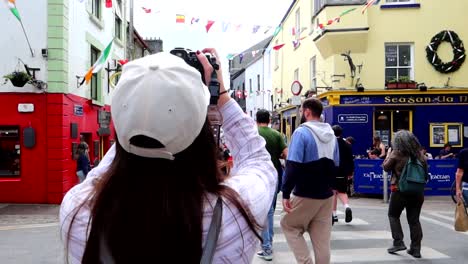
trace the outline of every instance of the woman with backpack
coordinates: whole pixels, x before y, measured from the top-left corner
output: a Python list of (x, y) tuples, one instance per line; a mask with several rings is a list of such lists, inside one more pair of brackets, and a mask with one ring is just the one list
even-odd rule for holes
[[(403, 240), (404, 236), (400, 220), (400, 215), (405, 208), (410, 229), (411, 241), (410, 247), (406, 252), (416, 258), (421, 258), (421, 242), (423, 235), (419, 218), (424, 199), (424, 188), (425, 182), (419, 184), (415, 191), (408, 191), (407, 188), (406, 176), (404, 171), (409, 171), (408, 167), (409, 161), (413, 162), (421, 167), (419, 172), (424, 177), (423, 182), (427, 174), (427, 163), (425, 158), (421, 153), (421, 146), (416, 136), (409, 131), (405, 130), (400, 130), (395, 135), (392, 141), (392, 148), (390, 148), (386, 158), (383, 163), (383, 167), (385, 171), (391, 171), (391, 196), (389, 206), (388, 214), (393, 240), (393, 246), (387, 250), (391, 254), (407, 249)], [(407, 175), (411, 177), (417, 175)], [(412, 171), (411, 173), (417, 173)]]
[[(117, 139), (115, 143), (85, 181), (71, 189), (64, 198), (61, 206), (60, 217), (62, 234), (71, 263), (185, 263), (189, 264), (210, 263), (251, 263), (254, 253), (259, 248), (261, 224), (265, 222), (277, 183), (276, 171), (265, 148), (265, 141), (259, 135), (254, 122), (227, 93), (223, 84), (221, 68), (217, 71), (219, 82), (219, 96), (211, 96), (198, 71), (179, 57), (168, 53), (162, 52), (135, 60), (126, 64), (112, 98), (112, 116)], [(217, 166), (217, 147), (207, 114), (208, 104), (217, 105), (224, 121), (223, 126), (227, 144), (234, 157), (235, 165), (227, 179)], [(216, 54), (214, 49), (206, 49), (196, 55), (204, 68), (205, 80), (211, 80), (213, 68), (204, 53)]]

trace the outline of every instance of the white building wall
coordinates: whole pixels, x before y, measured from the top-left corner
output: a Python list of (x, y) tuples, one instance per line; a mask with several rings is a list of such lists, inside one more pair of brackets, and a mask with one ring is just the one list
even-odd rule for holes
[[(77, 87), (77, 76), (83, 76), (91, 65), (90, 59), (91, 47), (90, 37), (98, 41), (101, 46), (96, 48), (105, 48), (114, 37), (115, 29), (115, 8), (106, 8), (104, 0), (101, 3), (101, 19), (100, 23), (96, 23), (91, 14), (91, 1), (85, 1), (81, 4), (80, 1), (70, 0), (69, 5), (69, 22), (70, 26), (69, 31), (69, 92), (82, 97), (90, 98), (91, 94), (90, 89), (90, 85), (83, 84), (81, 87)], [(108, 93), (108, 73), (103, 69), (101, 73), (101, 82), (103, 103), (107, 104), (111, 103), (112, 88), (110, 88), (110, 93)], [(110, 62), (111, 68), (115, 68), (112, 59), (119, 60), (125, 58), (125, 43), (114, 41), (113, 52)], [(124, 40), (126, 31), (124, 27), (126, 19), (122, 17), (122, 37)], [(123, 5), (122, 10), (126, 5), (126, 1), (122, 1)], [(127, 12), (121, 12), (123, 17)], [(117, 2), (113, 1), (115, 6)]]
[[(264, 90), (263, 81), (263, 59), (260, 59), (246, 67), (245, 73), (246, 87), (247, 92), (248, 90), (248, 95), (246, 104), (246, 108), (248, 115), (252, 112), (252, 116), (255, 117), (257, 110), (262, 109), (263, 105), (262, 97), (263, 95), (262, 91)], [(260, 75), (260, 93), (258, 90), (257, 75)], [(250, 92), (250, 80), (252, 80), (252, 92)], [(260, 54), (256, 56), (261, 56)]]
[(16, 70), (25, 71), (24, 65), (18, 60), (20, 59), (31, 68), (40, 68), (40, 71), (36, 72), (36, 79), (44, 81), (47, 81), (47, 60), (41, 54), (41, 49), (47, 48), (47, 0), (32, 0), (30, 1), (16, 1), (16, 5), (19, 11), (25, 29), (28, 36), (34, 53), (34, 57), (31, 56), (30, 50), (20, 24), (16, 18), (10, 11), (4, 2), (0, 3), (0, 24), (2, 27), (0, 45), (0, 92), (44, 92), (28, 84), (23, 87), (14, 87), (9, 81), (5, 83), (3, 76)]
[(271, 96), (272, 96), (274, 92), (272, 80), (273, 62), (274, 57), (273, 56), (273, 52), (275, 52), (271, 49), (267, 49), (264, 54), (263, 57), (263, 66), (264, 64), (263, 78), (265, 93), (263, 97), (264, 101), (265, 109), (272, 111), (273, 109), (272, 101)]

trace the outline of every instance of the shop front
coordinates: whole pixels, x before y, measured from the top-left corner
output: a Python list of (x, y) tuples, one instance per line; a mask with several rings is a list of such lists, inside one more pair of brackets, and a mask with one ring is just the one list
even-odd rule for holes
[(438, 195), (447, 194), (454, 179), (456, 167), (456, 159), (437, 160), (440, 151), (446, 143), (451, 144), (453, 152), (457, 153), (466, 146), (468, 122), (468, 90), (452, 89), (426, 91), (412, 90), (394, 91), (390, 90), (358, 92), (334, 91), (323, 94), (319, 97), (324, 105), (325, 122), (334, 125), (340, 125), (343, 129), (344, 137), (351, 136), (357, 141), (353, 144), (353, 153), (355, 157), (355, 188), (358, 193), (382, 193), (382, 160), (372, 160), (368, 159), (367, 151), (371, 149), (374, 136), (379, 136), (386, 146), (390, 146), (392, 138), (396, 132), (403, 129), (411, 131), (417, 136), (420, 142), (435, 159), (429, 161), (429, 170), (431, 178), (426, 190), (427, 194)]
[(0, 109), (2, 113), (0, 117), (0, 203), (60, 203), (65, 193), (77, 183), (76, 170), (76, 162), (73, 154), (82, 139), (88, 144), (90, 160), (92, 165), (100, 159), (113, 141), (112, 129), (109, 106), (94, 105), (90, 100), (73, 95), (59, 94), (1, 93), (0, 98)]

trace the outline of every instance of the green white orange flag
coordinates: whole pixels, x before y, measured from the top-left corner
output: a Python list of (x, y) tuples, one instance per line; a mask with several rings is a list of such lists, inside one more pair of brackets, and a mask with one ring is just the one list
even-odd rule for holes
[(94, 64), (88, 71), (85, 76), (83, 81), (86, 81), (86, 84), (89, 84), (90, 81), (93, 75), (93, 74), (98, 72), (104, 67), (110, 56), (113, 44), (113, 40), (111, 40), (111, 41), (104, 50)]
[(18, 11), (16, 7), (16, 1), (14, 0), (5, 0), (5, 1), (8, 6), (10, 10), (17, 19), (21, 22), (21, 18)]

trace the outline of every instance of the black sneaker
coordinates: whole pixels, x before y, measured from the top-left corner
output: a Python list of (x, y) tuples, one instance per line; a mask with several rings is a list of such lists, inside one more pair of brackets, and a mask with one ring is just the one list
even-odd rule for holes
[(263, 251), (260, 251), (256, 253), (257, 257), (258, 257), (262, 259), (267, 261), (271, 261), (273, 260), (273, 256), (272, 252), (266, 252), (262, 250)]
[(407, 249), (407, 247), (403, 244), (404, 245), (394, 246), (393, 246), (387, 249), (388, 253), (393, 254), (394, 254), (399, 251), (402, 251)]
[(408, 249), (407, 252), (408, 254), (413, 256), (415, 258), (421, 258), (421, 255), (419, 250), (412, 249)]
[(332, 224), (333, 226), (335, 222), (338, 222), (338, 217), (336, 216), (332, 216)]
[(352, 212), (351, 208), (347, 207), (349, 208), (346, 208), (345, 215), (345, 222), (348, 223), (352, 221)]

